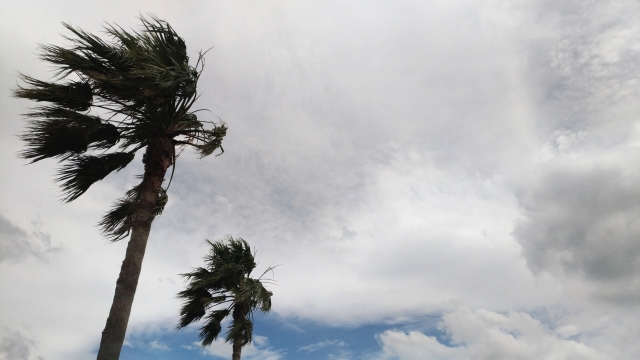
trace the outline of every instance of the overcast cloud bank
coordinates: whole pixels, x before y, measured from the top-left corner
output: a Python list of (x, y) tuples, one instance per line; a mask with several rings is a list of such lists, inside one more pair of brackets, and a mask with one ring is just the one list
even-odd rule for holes
[[(5, 111), (0, 155), (3, 168), (0, 231), (2, 349), (6, 353), (51, 359), (87, 359), (99, 340), (126, 243), (107, 244), (93, 225), (128, 186), (135, 168), (97, 185), (72, 205), (58, 203), (59, 191), (52, 183), (52, 164), (25, 165), (14, 156), (23, 145), (16, 139), (27, 104), (8, 98), (17, 70), (46, 79), (49, 75), (34, 54), (37, 43), (61, 43), (62, 20), (99, 33), (101, 21), (113, 21), (125, 27), (136, 26), (135, 14), (148, 11), (167, 19), (185, 39), (191, 53), (212, 47), (202, 79), (200, 105), (230, 124), (223, 157), (200, 161), (181, 156), (165, 210), (154, 226), (130, 323), (130, 335), (165, 333), (175, 325), (179, 303), (174, 297), (183, 285), (177, 275), (200, 263), (207, 243), (229, 234), (243, 237), (256, 247), (261, 267), (278, 264), (273, 309), (278, 317), (322, 322), (328, 326), (359, 326), (369, 323), (400, 324), (423, 314), (443, 314), (441, 329), (449, 335), (450, 344), (417, 330), (390, 330), (380, 333), (381, 358), (523, 358), (639, 359), (640, 317), (639, 169), (640, 152), (640, 3), (632, 0), (600, 1), (468, 1), (427, 2), (269, 2), (211, 3), (132, 2), (98, 3), (26, 1), (2, 4), (0, 104)], [(288, 355), (256, 339), (253, 358), (285, 359)], [(219, 342), (207, 351), (213, 356), (227, 356), (230, 349)], [(167, 344), (152, 338), (143, 345), (160, 353)], [(43, 219), (40, 225), (18, 223), (17, 219)], [(30, 288), (47, 294), (46, 300), (32, 297)], [(341, 358), (356, 357), (345, 345)], [(65, 249), (51, 256), (58, 245)]]

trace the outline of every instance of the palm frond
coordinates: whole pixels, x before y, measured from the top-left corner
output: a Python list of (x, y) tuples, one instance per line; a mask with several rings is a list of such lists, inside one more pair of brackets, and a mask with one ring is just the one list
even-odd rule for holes
[(274, 294), (266, 289), (260, 280), (248, 278), (244, 282), (242, 287), (236, 292), (236, 298), (239, 300), (250, 304), (251, 309), (259, 308), (263, 312), (269, 312), (271, 309), (271, 297)]
[(187, 134), (199, 129), (203, 127), (203, 124), (198, 120), (197, 116), (193, 113), (189, 113), (184, 115), (177, 121), (174, 127), (174, 131), (177, 133), (182, 133)]
[(42, 106), (25, 115), (32, 119), (20, 138), (27, 143), (27, 148), (20, 153), (23, 158), (30, 159), (34, 162), (44, 159), (58, 157), (64, 159), (86, 152), (90, 145), (101, 148), (109, 148), (119, 141), (119, 132), (108, 124), (103, 122), (99, 117), (84, 114), (58, 106)]
[(93, 92), (89, 83), (82, 81), (73, 81), (62, 84), (58, 84), (41, 81), (20, 73), (21, 80), (29, 86), (27, 87), (18, 86), (13, 92), (14, 97), (29, 99), (40, 102), (44, 101), (51, 102), (68, 109), (80, 111), (85, 111), (89, 109), (92, 104), (93, 98)]
[(59, 175), (57, 181), (62, 182), (61, 186), (66, 195), (64, 201), (71, 202), (87, 191), (89, 187), (109, 174), (114, 171), (118, 171), (127, 166), (134, 158), (134, 153), (126, 153), (118, 152), (97, 156), (79, 156), (73, 159), (59, 171)]
[(179, 274), (183, 277), (188, 281), (192, 282), (201, 281), (207, 278), (210, 273), (207, 269), (200, 267), (198, 267), (193, 271), (189, 273)]
[(227, 128), (226, 124), (223, 124), (219, 126), (214, 126), (213, 130), (203, 130), (201, 133), (202, 137), (202, 145), (196, 145), (201, 157), (205, 157), (212, 154), (218, 147), (221, 151), (220, 155), (225, 152), (222, 146), (222, 139), (226, 136)]
[(210, 293), (206, 289), (197, 287), (198, 288), (189, 288), (179, 293), (178, 297), (184, 300), (180, 313), (180, 320), (177, 329), (180, 329), (187, 326), (195, 321), (199, 321), (206, 313), (207, 308), (210, 304), (212, 297)]
[(251, 342), (253, 329), (253, 324), (251, 320), (246, 318), (236, 319), (230, 324), (225, 340), (228, 342), (232, 342), (234, 339), (239, 338), (241, 339), (241, 345), (244, 346)]
[[(214, 310), (206, 318), (207, 323), (203, 327), (200, 336), (203, 346), (207, 346), (219, 336), (221, 320), (233, 311), (233, 321), (230, 325), (226, 334), (226, 341), (232, 341), (238, 338), (243, 346), (251, 342), (253, 329), (252, 316), (254, 310), (258, 309), (263, 312), (269, 312), (271, 308), (271, 298), (273, 293), (265, 288), (260, 278), (256, 279), (248, 277), (256, 265), (254, 256), (248, 243), (241, 238), (234, 238), (230, 236), (223, 240), (213, 242), (206, 240), (210, 247), (210, 253), (205, 257), (206, 267), (199, 267), (188, 273), (181, 274), (188, 283), (187, 288), (179, 293), (178, 297), (184, 300), (178, 329), (202, 318), (208, 307), (220, 306), (225, 303), (231, 303), (226, 310)], [(274, 269), (270, 267), (267, 271)]]
[[(137, 203), (140, 195), (141, 184), (139, 184), (125, 193), (124, 197), (117, 201), (113, 208), (104, 216), (98, 224), (102, 232), (110, 241), (115, 242), (123, 239), (128, 236), (133, 226), (134, 213), (137, 207)], [(158, 198), (154, 210), (153, 216), (154, 218), (160, 215), (168, 201), (168, 196), (166, 192), (163, 188), (159, 188)]]
[(133, 217), (136, 207), (136, 202), (128, 199), (120, 199), (112, 209), (107, 214), (106, 213), (98, 224), (102, 232), (112, 243), (123, 239), (128, 236), (133, 226)]
[[(204, 66), (204, 54), (200, 52), (195, 66), (190, 65), (185, 42), (168, 23), (153, 16), (141, 17), (142, 27), (140, 31), (129, 31), (115, 25), (104, 26), (109, 38), (104, 39), (67, 24), (63, 24), (71, 34), (66, 37), (72, 46), (42, 45), (40, 58), (54, 66), (55, 82), (42, 81), (25, 75), (20, 75), (23, 84), (14, 90), (14, 96), (39, 101), (50, 102), (51, 105), (38, 107), (26, 115), (30, 119), (26, 131), (21, 137), (28, 145), (19, 155), (33, 162), (48, 158), (58, 158), (71, 163), (63, 167), (58, 178), (66, 193), (66, 201), (71, 201), (81, 195), (93, 183), (109, 172), (97, 170), (100, 156), (83, 156), (87, 151), (108, 149), (119, 144), (120, 150), (132, 152), (143, 148), (159, 137), (171, 138), (175, 145), (188, 145), (196, 147), (202, 158), (220, 149), (223, 153), (222, 142), (227, 130), (226, 124), (217, 124), (199, 121), (191, 107), (197, 99), (197, 83)], [(120, 204), (120, 213), (130, 213), (129, 201)], [(108, 121), (87, 113), (91, 109), (97, 109)], [(118, 229), (124, 231), (116, 236), (127, 233), (126, 226)], [(118, 215), (120, 220), (128, 218)]]
[(229, 315), (230, 311), (229, 309), (223, 309), (221, 310), (216, 310), (212, 311), (208, 316), (207, 314), (205, 325), (201, 329), (199, 336), (202, 346), (209, 346), (218, 336), (221, 330), (221, 323), (223, 319)]
[(207, 240), (211, 247), (210, 253), (205, 259), (211, 274), (211, 280), (220, 284), (229, 289), (239, 283), (252, 272), (256, 265), (254, 258), (249, 245), (241, 238), (236, 239), (229, 237), (226, 242), (220, 241), (213, 243)]
[(115, 125), (107, 123), (102, 123), (99, 128), (95, 131), (88, 134), (88, 138), (90, 145), (89, 147), (93, 149), (108, 149), (116, 145), (120, 139), (120, 133)]
[[(168, 23), (154, 17), (146, 18), (142, 17), (143, 32), (127, 31), (113, 24), (104, 27), (113, 40), (108, 42), (64, 23), (64, 26), (76, 36), (68, 38), (74, 46), (68, 49), (63, 47), (50, 45), (41, 47), (42, 59), (57, 66), (57, 72), (61, 78), (74, 73), (83, 78), (89, 79), (95, 95), (103, 101), (119, 104), (122, 108), (114, 110), (123, 114), (136, 112), (159, 115), (157, 125), (169, 120), (180, 120), (174, 115), (186, 113), (196, 97), (196, 88), (200, 71), (189, 65), (185, 42)], [(181, 104), (171, 108), (171, 104)]]

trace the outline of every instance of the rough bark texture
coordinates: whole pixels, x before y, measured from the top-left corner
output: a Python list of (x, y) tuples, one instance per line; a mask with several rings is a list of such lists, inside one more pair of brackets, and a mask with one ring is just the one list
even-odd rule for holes
[[(237, 320), (241, 320), (245, 319), (248, 313), (249, 307), (247, 303), (241, 302), (237, 302), (234, 307), (233, 316), (234, 321)], [(242, 340), (242, 336), (236, 336), (233, 341), (232, 348), (233, 349), (232, 356), (232, 360), (241, 360), (241, 348), (243, 347)]]
[(153, 218), (153, 211), (157, 201), (159, 190), (167, 170), (172, 161), (173, 145), (170, 139), (166, 139), (158, 139), (148, 145), (145, 156), (145, 167), (138, 206), (134, 215), (134, 221), (131, 237), (127, 247), (125, 258), (122, 264), (120, 274), (116, 284), (115, 294), (105, 328), (103, 332), (97, 359), (102, 360), (118, 360), (125, 337), (126, 330), (141, 270), (142, 263)]
[(233, 347), (232, 360), (241, 360), (241, 355), (242, 341), (240, 338), (236, 338), (233, 342)]

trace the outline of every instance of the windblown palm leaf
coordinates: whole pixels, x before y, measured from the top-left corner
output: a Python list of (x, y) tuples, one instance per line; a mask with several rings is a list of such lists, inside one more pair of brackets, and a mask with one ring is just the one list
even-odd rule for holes
[[(271, 300), (272, 292), (265, 289), (262, 278), (254, 279), (249, 276), (256, 266), (253, 254), (247, 242), (240, 238), (234, 239), (230, 236), (226, 241), (208, 242), (211, 247), (210, 253), (205, 259), (206, 267), (195, 268), (192, 272), (181, 275), (188, 281), (187, 288), (177, 295), (183, 300), (178, 330), (200, 320), (209, 312), (205, 319), (205, 323), (200, 330), (199, 336), (203, 346), (209, 346), (219, 335), (222, 328), (221, 323), (226, 316), (232, 313), (233, 319), (226, 334), (226, 342), (233, 342), (234, 358), (240, 359), (240, 349), (251, 341), (253, 328), (252, 317), (253, 311), (257, 309), (263, 312), (269, 312), (271, 308)], [(271, 266), (265, 273), (273, 269)]]
[(101, 231), (114, 242), (132, 234), (116, 289), (116, 293), (99, 352), (98, 359), (117, 359), (122, 345), (151, 223), (162, 211), (168, 199), (166, 189), (162, 185), (168, 167), (175, 166), (176, 147), (193, 146), (202, 158), (219, 150), (223, 153), (222, 142), (227, 130), (226, 124), (200, 121), (192, 107), (198, 97), (196, 89), (204, 64), (203, 53), (199, 53), (195, 65), (190, 65), (185, 42), (167, 22), (151, 16), (141, 18), (141, 31), (127, 31), (116, 25), (106, 25), (107, 40), (67, 24), (62, 24), (71, 34), (67, 38), (71, 46), (42, 45), (40, 58), (54, 67), (54, 78), (49, 82), (20, 74), (23, 84), (14, 89), (14, 96), (39, 102), (25, 115), (28, 122), (21, 138), (27, 146), (19, 155), (32, 163), (51, 158), (62, 163), (56, 179), (61, 185), (65, 201), (70, 202), (81, 196), (95, 183), (127, 166), (134, 158), (136, 152), (144, 149), (143, 163), (145, 167), (141, 182), (127, 193), (99, 223)]
[[(142, 184), (138, 184), (130, 190), (126, 192), (125, 197), (119, 200), (115, 205), (103, 218), (98, 224), (102, 231), (110, 240), (115, 242), (124, 238), (129, 234), (133, 226), (133, 218), (140, 196), (140, 189)], [(160, 215), (168, 201), (168, 197), (165, 189), (160, 188), (157, 197), (157, 201), (153, 210), (153, 217)]]
[(20, 75), (25, 84), (14, 91), (14, 96), (51, 104), (38, 106), (25, 115), (30, 119), (26, 132), (20, 137), (28, 144), (21, 156), (34, 162), (49, 158), (58, 158), (62, 161), (71, 161), (71, 166), (64, 167), (58, 180), (62, 182), (67, 202), (76, 199), (93, 184), (103, 178), (94, 172), (78, 170), (69, 182), (71, 169), (85, 164), (90, 160), (97, 161), (94, 156), (81, 156), (88, 152), (111, 149), (118, 145), (118, 151), (133, 154), (158, 138), (169, 138), (174, 145), (192, 145), (205, 157), (222, 148), (221, 143), (226, 133), (227, 125), (211, 123), (208, 129), (191, 108), (197, 97), (196, 87), (205, 62), (201, 53), (194, 67), (190, 65), (185, 43), (166, 22), (152, 17), (150, 19), (142, 18), (143, 32), (128, 32), (116, 26), (106, 26), (112, 41), (107, 41), (67, 24), (63, 25), (75, 36), (66, 38), (73, 44), (69, 48), (53, 45), (41, 45), (42, 59), (55, 65), (56, 80), (73, 79), (62, 82), (45, 82), (26, 75)]

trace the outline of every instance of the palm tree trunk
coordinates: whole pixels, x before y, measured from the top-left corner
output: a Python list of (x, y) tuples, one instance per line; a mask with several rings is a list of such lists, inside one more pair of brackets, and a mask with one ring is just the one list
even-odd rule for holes
[(237, 338), (233, 340), (232, 350), (233, 348), (232, 356), (232, 360), (241, 360), (241, 353), (242, 343), (242, 339), (238, 338)]
[[(237, 301), (234, 307), (233, 314), (233, 318), (234, 322), (237, 321), (244, 320), (248, 314), (249, 308), (249, 304), (241, 301)], [(241, 348), (243, 347), (243, 343), (242, 334), (236, 334), (236, 336), (233, 340), (232, 349), (233, 350), (232, 355), (232, 360), (241, 360)]]
[(148, 145), (145, 156), (145, 167), (138, 206), (134, 214), (134, 220), (131, 237), (127, 247), (126, 253), (116, 285), (114, 298), (102, 337), (97, 357), (98, 360), (118, 360), (125, 337), (126, 330), (141, 270), (142, 263), (153, 219), (154, 208), (156, 204), (159, 190), (167, 170), (172, 161), (173, 147), (171, 139), (162, 138), (154, 141)]

